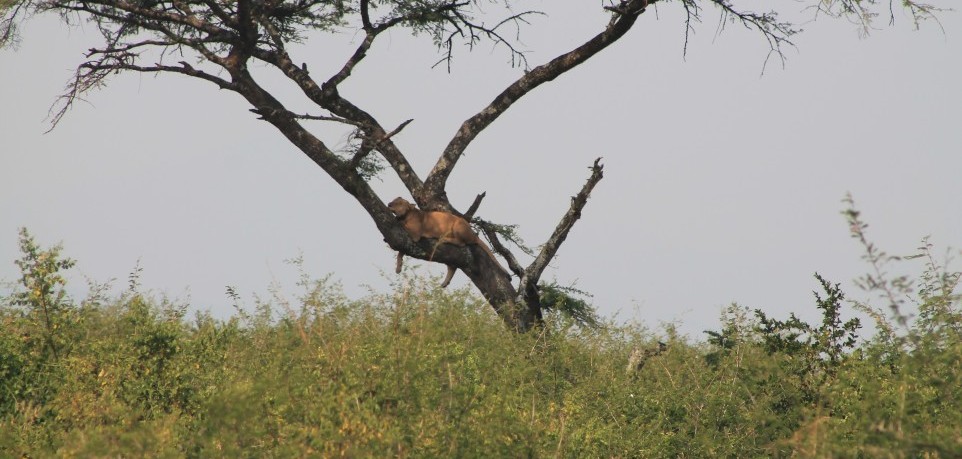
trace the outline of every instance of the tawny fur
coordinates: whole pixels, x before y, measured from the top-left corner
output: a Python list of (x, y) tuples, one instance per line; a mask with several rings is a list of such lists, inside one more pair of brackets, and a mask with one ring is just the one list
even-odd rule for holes
[[(459, 246), (478, 245), (487, 253), (496, 264), (501, 265), (491, 250), (471, 229), (470, 225), (463, 219), (450, 213), (437, 211), (422, 211), (409, 202), (399, 197), (388, 203), (388, 208), (396, 215), (416, 243), (423, 238), (438, 239), (438, 244), (447, 243)], [(454, 266), (448, 266), (448, 273), (441, 286), (444, 287), (448, 285), (455, 271)], [(399, 252), (395, 271), (400, 272), (403, 255)]]

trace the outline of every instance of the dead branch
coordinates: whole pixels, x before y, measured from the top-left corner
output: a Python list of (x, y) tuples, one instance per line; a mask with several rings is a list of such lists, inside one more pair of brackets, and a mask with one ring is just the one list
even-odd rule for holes
[(412, 119), (408, 119), (400, 124), (400, 125), (389, 133), (384, 136), (385, 137), (381, 139), (377, 142), (379, 144), (384, 141), (392, 138), (392, 137), (400, 132), (409, 124), (414, 121)]
[(591, 168), (591, 174), (579, 193), (572, 198), (571, 205), (569, 209), (563, 217), (535, 260), (525, 271), (522, 277), (522, 286), (518, 289), (524, 291), (528, 286), (532, 287), (537, 283), (548, 264), (554, 257), (575, 223), (581, 216), (581, 211), (587, 203), (588, 197), (595, 186), (603, 177), (603, 167), (600, 163), (601, 158), (597, 158)]
[(327, 116), (304, 114), (296, 114), (292, 113), (291, 115), (296, 119), (306, 120), (329, 121), (356, 126), (360, 127), (360, 124), (354, 121), (339, 117), (335, 116)]
[(151, 46), (165, 47), (174, 46), (178, 44), (177, 42), (164, 40), (144, 40), (139, 42), (126, 44), (121, 46), (116, 46), (105, 48), (90, 48), (84, 57), (90, 58), (96, 55), (118, 54), (127, 53), (133, 50), (140, 48)]
[(461, 216), (466, 220), (470, 222), (478, 209), (482, 201), (486, 196), (486, 192), (481, 192), (483, 193), (478, 194), (466, 212)]

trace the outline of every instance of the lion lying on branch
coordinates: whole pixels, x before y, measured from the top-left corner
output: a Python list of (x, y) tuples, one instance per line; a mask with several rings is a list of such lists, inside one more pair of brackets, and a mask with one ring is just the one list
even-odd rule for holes
[[(450, 213), (437, 211), (422, 211), (409, 202), (399, 196), (389, 203), (388, 207), (395, 215), (416, 243), (424, 238), (437, 239), (436, 247), (443, 243), (449, 243), (461, 247), (472, 245), (480, 246), (496, 264), (501, 265), (491, 250), (472, 230), (468, 222), (462, 218)], [(456, 270), (454, 266), (448, 265), (448, 272), (440, 287), (446, 287), (450, 282)], [(398, 252), (396, 268), (396, 272), (400, 273), (402, 266), (403, 253)], [(429, 260), (433, 257), (433, 250)]]

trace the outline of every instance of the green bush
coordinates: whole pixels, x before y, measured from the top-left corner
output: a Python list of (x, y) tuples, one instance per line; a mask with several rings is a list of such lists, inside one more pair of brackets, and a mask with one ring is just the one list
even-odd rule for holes
[(956, 288), (960, 278), (926, 256), (918, 290), (892, 290), (883, 297), (918, 305), (918, 316), (901, 321), (901, 311), (885, 314), (864, 303), (858, 306), (876, 321), (877, 335), (859, 341), (856, 320), (843, 318), (844, 293), (820, 277), (815, 302), (823, 320), (809, 325), (793, 315), (783, 321), (733, 304), (723, 313), (721, 327), (703, 342), (679, 335), (670, 327), (658, 332), (602, 321), (589, 327), (565, 314), (549, 314), (544, 328), (522, 335), (507, 330), (479, 297), (467, 289), (441, 290), (434, 278), (401, 277), (390, 291), (351, 300), (328, 278), (301, 277), (298, 294), (289, 300), (276, 285), (248, 311), (230, 288), (239, 313), (224, 321), (203, 313), (188, 319), (186, 307), (139, 292), (134, 274), (129, 290), (113, 298), (99, 290), (78, 304), (64, 293), (62, 271), (72, 267), (56, 247), (44, 251), (22, 232), (22, 284), (0, 300), (0, 456), (5, 457), (545, 457), (962, 457), (962, 317)]

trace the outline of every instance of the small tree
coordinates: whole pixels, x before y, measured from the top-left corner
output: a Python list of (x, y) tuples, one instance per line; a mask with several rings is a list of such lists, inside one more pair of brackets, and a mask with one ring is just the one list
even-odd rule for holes
[[(470, 144), (482, 131), (528, 93), (581, 64), (623, 37), (654, 4), (683, 8), (686, 14), (685, 35), (703, 18), (705, 8), (717, 9), (724, 23), (736, 23), (758, 32), (778, 59), (799, 28), (779, 19), (775, 12), (758, 13), (737, 8), (734, 0), (605, 0), (598, 10), (610, 18), (604, 28), (575, 48), (533, 68), (511, 38), (535, 11), (515, 11), (518, 1), (499, 0), (0, 0), (0, 46), (14, 42), (16, 25), (31, 14), (53, 12), (70, 22), (78, 18), (92, 22), (103, 37), (103, 46), (90, 49), (60, 100), (53, 119), (54, 127), (80, 95), (106, 84), (108, 75), (122, 72), (173, 73), (200, 79), (245, 98), (252, 112), (273, 126), (341, 186), (366, 210), (389, 245), (401, 254), (442, 263), (464, 272), (509, 326), (524, 331), (541, 322), (542, 314), (539, 279), (578, 219), (594, 186), (602, 179), (603, 166), (595, 159), (588, 177), (553, 232), (525, 268), (499, 238), (499, 234), (514, 243), (506, 227), (474, 217), (484, 193), (462, 214), (450, 203), (445, 192), (448, 178)], [(364, 59), (375, 40), (387, 30), (405, 28), (416, 34), (430, 34), (449, 66), (458, 41), (471, 46), (487, 41), (503, 46), (524, 72), (479, 112), (464, 121), (443, 150), (433, 168), (422, 178), (392, 140), (409, 122), (393, 127), (381, 124), (368, 108), (360, 107), (339, 91), (341, 86)], [(425, 240), (415, 243), (387, 209), (384, 198), (374, 192), (367, 180), (388, 167), (397, 175), (421, 209), (446, 211), (472, 220), (506, 262), (509, 272), (478, 250)], [(356, 30), (364, 37), (354, 52), (333, 75), (314, 76), (288, 46), (318, 32), (333, 40), (343, 36), (333, 33), (342, 30)], [(310, 114), (295, 113), (264, 87), (248, 68), (259, 61), (288, 78), (320, 112)], [(809, 0), (815, 13), (850, 19), (867, 28), (878, 10), (886, 7), (894, 20), (893, 0), (884, 3), (873, 0)], [(337, 152), (304, 125), (310, 122), (340, 123), (354, 129), (351, 151)], [(932, 16), (938, 8), (912, 0), (898, 1), (916, 21)], [(171, 62), (174, 56), (185, 56), (180, 62)]]
[(19, 230), (19, 244), (22, 257), (14, 262), (21, 271), (20, 285), (23, 289), (12, 296), (12, 304), (24, 309), (34, 326), (35, 331), (42, 343), (42, 360), (60, 360), (61, 350), (67, 343), (63, 335), (65, 326), (69, 324), (69, 317), (74, 308), (64, 290), (66, 282), (62, 272), (75, 266), (75, 261), (61, 256), (62, 246), (57, 245), (46, 250), (39, 246), (25, 228)]

